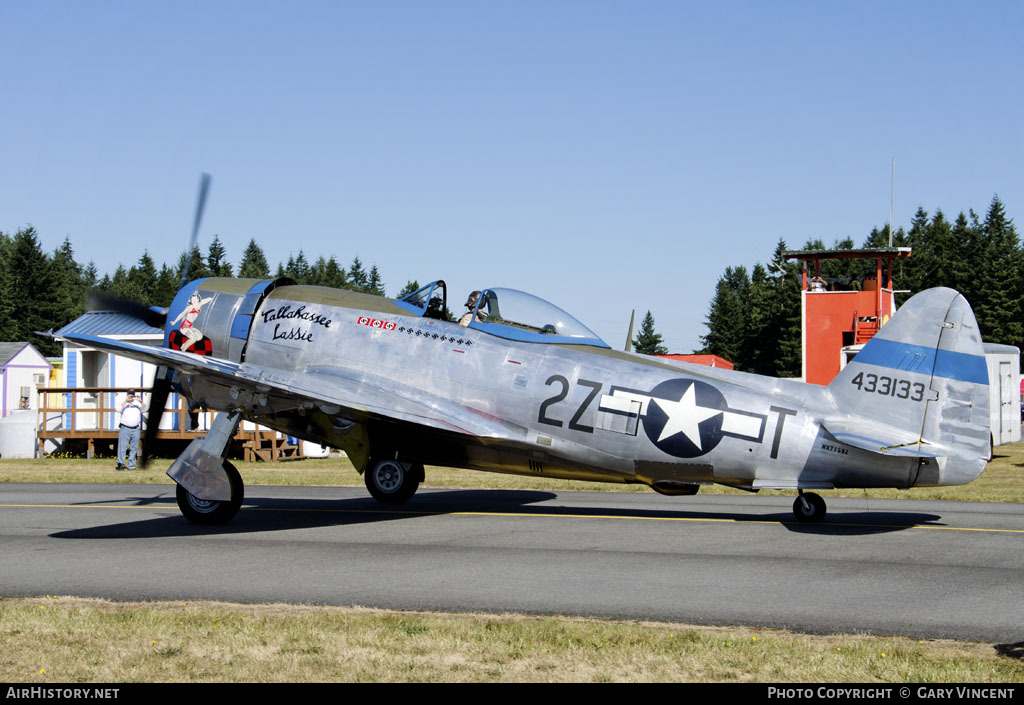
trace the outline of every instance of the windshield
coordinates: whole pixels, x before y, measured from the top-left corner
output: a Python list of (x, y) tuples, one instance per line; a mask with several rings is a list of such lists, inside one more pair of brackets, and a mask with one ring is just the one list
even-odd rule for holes
[(446, 304), (446, 283), (442, 280), (438, 280), (412, 292), (396, 302), (399, 306), (424, 317), (442, 320), (451, 320)]
[(572, 316), (549, 302), (527, 293), (512, 289), (496, 288), (484, 290), (478, 298), (475, 316), (469, 326), (503, 337), (534, 342), (569, 342), (609, 347), (592, 331)]

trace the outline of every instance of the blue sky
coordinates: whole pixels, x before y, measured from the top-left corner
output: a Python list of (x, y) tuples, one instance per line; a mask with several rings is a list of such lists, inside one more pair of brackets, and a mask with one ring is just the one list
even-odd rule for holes
[(94, 260), (102, 274), (148, 253), (158, 262), (174, 263), (187, 241), (200, 171), (214, 175), (199, 245), (218, 234), (236, 265), (250, 237), (260, 242), (273, 266), (302, 250), (310, 260), (322, 255), (377, 264), (392, 295), (409, 280), (446, 279), (455, 312), (468, 291), (494, 285), (525, 289), (565, 307), (616, 347), (622, 346), (631, 309), (650, 310), (671, 351), (688, 352), (697, 346), (715, 283), (726, 267), (765, 261), (780, 236), (796, 249), (809, 238), (862, 240), (888, 220), (891, 160), (896, 159), (896, 227), (907, 226), (916, 209), (983, 212), (997, 193), (1015, 220), (1024, 206), (1024, 96), (1020, 89), (1024, 2), (778, 2), (403, 0), (348, 2), (0, 1), (0, 162), (0, 232), (33, 224), (49, 252), (69, 236), (80, 261)]

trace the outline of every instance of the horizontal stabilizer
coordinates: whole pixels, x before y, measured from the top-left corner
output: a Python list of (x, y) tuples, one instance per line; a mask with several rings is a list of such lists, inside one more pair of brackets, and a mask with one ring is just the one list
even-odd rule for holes
[(861, 419), (825, 419), (822, 424), (826, 431), (838, 441), (850, 446), (885, 455), (907, 457), (926, 457), (933, 458), (942, 457), (949, 454), (938, 447), (920, 441), (919, 434), (868, 422)]

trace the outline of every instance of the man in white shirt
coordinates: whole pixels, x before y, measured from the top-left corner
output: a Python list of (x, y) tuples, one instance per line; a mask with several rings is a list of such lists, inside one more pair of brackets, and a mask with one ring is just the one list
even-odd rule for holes
[(143, 415), (147, 408), (140, 394), (136, 395), (135, 390), (129, 390), (126, 400), (120, 405), (120, 414), (118, 444), (118, 455), (117, 470), (134, 470), (136, 466), (136, 460)]

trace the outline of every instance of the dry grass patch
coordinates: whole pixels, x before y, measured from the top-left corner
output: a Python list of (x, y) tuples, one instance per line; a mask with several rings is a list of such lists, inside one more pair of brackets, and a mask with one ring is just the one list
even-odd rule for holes
[(112, 603), (99, 600), (49, 598), (0, 600), (0, 680), (12, 682), (211, 682), (387, 681), (446, 682), (762, 681), (776, 682), (1024, 682), (1024, 663), (998, 654), (992, 645), (939, 641), (921, 642), (901, 637), (811, 636), (744, 628), (715, 628), (574, 618), (411, 613), (352, 608), (206, 603)]

